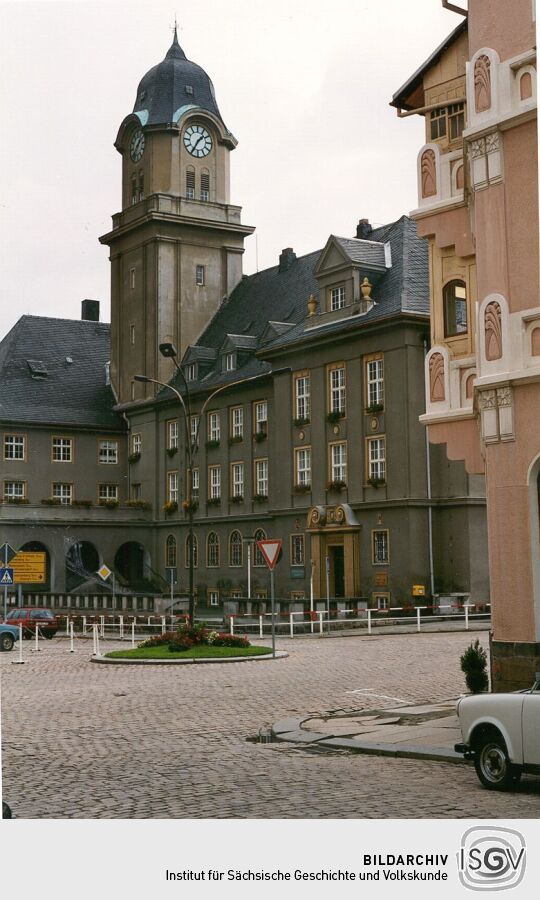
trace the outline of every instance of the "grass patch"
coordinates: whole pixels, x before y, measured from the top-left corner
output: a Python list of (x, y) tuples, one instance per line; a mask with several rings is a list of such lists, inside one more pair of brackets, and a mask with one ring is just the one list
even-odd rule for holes
[(167, 645), (153, 647), (114, 651), (105, 654), (106, 658), (127, 659), (138, 659), (161, 660), (204, 658), (248, 657), (271, 654), (271, 648), (256, 646), (251, 646), (246, 648), (222, 647), (214, 647), (210, 645), (193, 646), (190, 650), (170, 652)]

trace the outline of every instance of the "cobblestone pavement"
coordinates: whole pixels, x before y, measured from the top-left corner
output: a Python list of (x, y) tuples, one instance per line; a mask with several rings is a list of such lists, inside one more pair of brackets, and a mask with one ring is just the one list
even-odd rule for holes
[(356, 818), (411, 817), (536, 818), (540, 810), (540, 779), (525, 778), (514, 794), (493, 794), (481, 788), (471, 767), (432, 762), (352, 755), (346, 752), (318, 753), (292, 745), (249, 743), (245, 739), (280, 718), (394, 705), (396, 701), (435, 700), (454, 696), (464, 688), (458, 657), (471, 640), (472, 634), (457, 633), (279, 640), (278, 646), (290, 653), (289, 659), (201, 666), (145, 667), (100, 666), (90, 663), (91, 641), (77, 640), (77, 653), (70, 654), (65, 640), (46, 641), (38, 655), (24, 642), (25, 666), (12, 665), (17, 651), (0, 654), (2, 697), (3, 791), (16, 816), (24, 818), (258, 818)]

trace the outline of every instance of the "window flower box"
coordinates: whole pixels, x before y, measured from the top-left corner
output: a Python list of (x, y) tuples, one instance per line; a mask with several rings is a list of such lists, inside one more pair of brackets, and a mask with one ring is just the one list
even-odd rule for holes
[(366, 414), (377, 414), (383, 411), (384, 407), (383, 403), (374, 403), (366, 406), (365, 411)]
[(253, 501), (257, 503), (260, 503), (265, 502), (269, 499), (267, 494), (254, 494), (253, 497)]
[(244, 499), (244, 495), (235, 495), (230, 497), (230, 502), (234, 504), (238, 504), (243, 503)]
[(335, 424), (341, 420), (345, 415), (344, 411), (340, 410), (334, 410), (327, 414), (327, 420), (329, 424)]
[(240, 434), (235, 436), (231, 436), (228, 441), (229, 445), (230, 446), (236, 444), (242, 443), (243, 442), (243, 438)]
[(85, 508), (88, 509), (92, 507), (92, 501), (90, 500), (80, 499), (76, 499), (72, 501), (72, 506), (81, 508)]
[(167, 501), (163, 506), (163, 511), (168, 515), (174, 513), (178, 509), (178, 505), (177, 501)]
[(305, 494), (311, 492), (311, 483), (307, 484), (296, 484), (294, 487), (294, 492), (298, 494)]
[(330, 481), (327, 486), (327, 489), (330, 491), (340, 492), (347, 488), (346, 482), (341, 480), (337, 480), (335, 481)]
[(212, 498), (208, 498), (207, 503), (208, 506), (220, 506), (221, 502), (221, 497), (210, 497)]
[(14, 497), (4, 497), (3, 502), (7, 504), (14, 505), (20, 505), (29, 504), (30, 500), (25, 497), (18, 497), (12, 496)]
[(135, 463), (140, 460), (141, 456), (141, 452), (139, 451), (135, 451), (137, 452), (130, 453), (128, 457), (128, 461), (131, 463)]
[(184, 500), (182, 503), (182, 508), (187, 514), (190, 510), (194, 512), (199, 508), (199, 504), (197, 499), (192, 499), (190, 500)]
[(168, 447), (166, 450), (167, 455), (172, 458), (173, 456), (177, 454), (179, 448), (175, 447)]
[(126, 501), (126, 506), (130, 508), (139, 509), (151, 509), (151, 504), (147, 501), (140, 499), (130, 499)]
[(310, 418), (308, 417), (298, 417), (293, 419), (293, 422), (294, 426), (298, 427), (302, 427), (307, 425), (310, 424)]
[(372, 477), (368, 479), (368, 484), (373, 487), (378, 488), (378, 487), (386, 484), (386, 482), (384, 478), (378, 477)]
[(267, 439), (267, 433), (268, 432), (260, 430), (262, 431), (258, 431), (253, 434), (253, 439), (258, 443), (260, 443)]
[(54, 498), (50, 497), (52, 498), (45, 498), (41, 500), (41, 504), (47, 506), (60, 506), (61, 502), (59, 498)]
[(206, 440), (205, 446), (207, 450), (216, 449), (220, 447), (220, 441), (221, 440), (217, 439)]
[(100, 500), (98, 505), (107, 509), (114, 509), (118, 508), (119, 504), (119, 499), (108, 498), (110, 499), (104, 499)]

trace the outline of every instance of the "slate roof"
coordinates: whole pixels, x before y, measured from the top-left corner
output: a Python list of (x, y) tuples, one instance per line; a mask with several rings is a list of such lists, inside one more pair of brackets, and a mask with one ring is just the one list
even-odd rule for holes
[(346, 238), (337, 236), (333, 236), (335, 240), (352, 262), (363, 264), (369, 267), (371, 266), (384, 271), (386, 268), (386, 260), (384, 243), (368, 240), (353, 238)]
[[(23, 425), (42, 424), (124, 431), (126, 426), (121, 416), (113, 411), (115, 400), (112, 390), (105, 382), (105, 366), (110, 358), (110, 325), (93, 321), (60, 319), (25, 315), (16, 324), (0, 344), (0, 421)], [(39, 361), (48, 374), (44, 377), (33, 377), (28, 360)]]
[[(223, 122), (216, 100), (213, 85), (207, 73), (198, 65), (188, 59), (179, 44), (175, 30), (173, 43), (162, 61), (147, 72), (139, 84), (133, 112), (138, 113), (148, 112), (148, 117), (143, 124), (147, 125), (166, 124), (171, 123), (176, 112), (185, 106), (190, 105), (207, 110)], [(193, 89), (189, 93), (186, 88)]]

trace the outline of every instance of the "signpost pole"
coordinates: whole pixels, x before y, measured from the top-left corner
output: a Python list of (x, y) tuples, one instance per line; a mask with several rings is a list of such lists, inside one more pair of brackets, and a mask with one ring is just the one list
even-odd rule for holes
[(270, 571), (271, 581), (271, 621), (272, 643), (272, 655), (275, 659), (276, 648), (275, 650), (275, 590), (274, 571), (273, 567)]
[(326, 586), (327, 604), (328, 626), (328, 633), (330, 633), (330, 561), (327, 555), (325, 559), (326, 575)]
[[(9, 562), (9, 546), (6, 542), (3, 547), (4, 551), (4, 557), (3, 564), (4, 562), (4, 567), (6, 570)], [(3, 616), (5, 622), (7, 613), (7, 582), (4, 585), (4, 611)]]
[(249, 540), (247, 543), (247, 590), (248, 600), (252, 599), (251, 598), (251, 543)]

